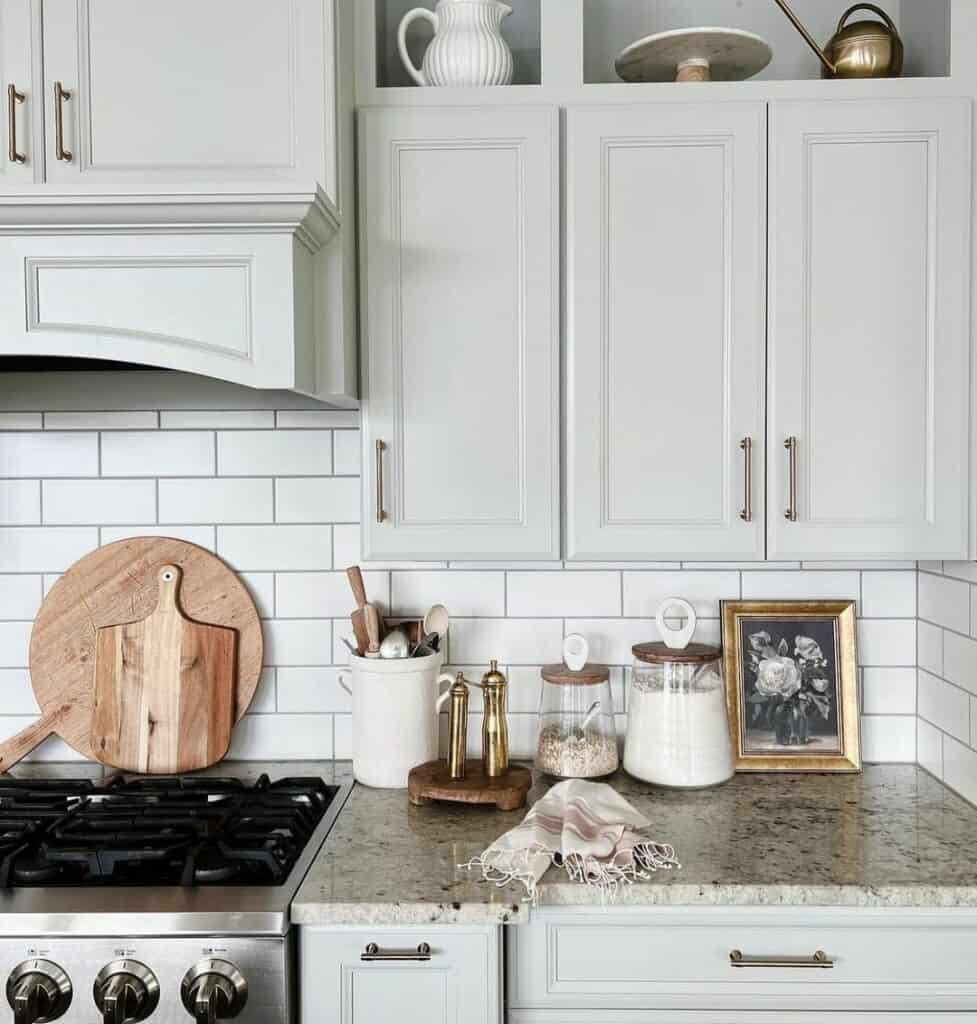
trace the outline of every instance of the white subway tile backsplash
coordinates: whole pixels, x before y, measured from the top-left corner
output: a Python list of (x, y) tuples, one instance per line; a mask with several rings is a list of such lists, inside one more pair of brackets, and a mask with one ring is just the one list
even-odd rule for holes
[(232, 760), (327, 760), (333, 757), (332, 731), (333, 721), (332, 715), (284, 715), (279, 714), (247, 714), (235, 727), (228, 756)]
[(458, 617), (505, 616), (505, 574), (501, 572), (473, 572), (444, 570), (436, 571), (392, 572), (391, 577), (391, 608), (399, 615), (423, 615), (436, 603), (444, 604), (452, 617), (452, 636)]
[(967, 693), (920, 669), (918, 681), (918, 712), (921, 717), (945, 732), (965, 742), (969, 742), (970, 736), (969, 718), (970, 714), (970, 698)]
[(972, 803), (977, 803), (977, 752), (958, 742), (950, 736), (944, 736), (943, 745), (943, 781)]
[(42, 578), (38, 575), (0, 575), (0, 620), (32, 620), (38, 611), (42, 597)]
[[(350, 615), (356, 606), (345, 571), (332, 572), (276, 573), (276, 614), (282, 618), (308, 617), (312, 615), (327, 618), (340, 618)], [(389, 579), (387, 573), (365, 572), (362, 576), (368, 600), (377, 604), (385, 615), (391, 608), (389, 593)]]
[(277, 412), (277, 428), (282, 429), (286, 428), (305, 429), (359, 427), (359, 413), (354, 410), (282, 410)]
[(915, 617), (917, 613), (916, 599), (917, 581), (917, 572), (877, 572), (870, 571), (862, 573), (862, 600), (860, 615), (871, 618), (906, 618)]
[[(83, 761), (82, 757), (62, 740), (56, 737), (50, 737), (33, 750), (21, 763), (30, 762), (68, 762)], [(16, 715), (0, 716), (0, 742), (8, 739), (37, 721), (37, 713), (23, 716)]]
[(617, 572), (568, 570), (560, 573), (513, 572), (507, 573), (506, 613), (511, 616), (533, 616), (616, 617), (622, 614), (621, 574)]
[(943, 630), (939, 627), (920, 620), (917, 623), (917, 662), (919, 666), (935, 675), (943, 675)]
[(798, 572), (775, 573), (761, 572), (743, 572), (743, 600), (857, 600), (859, 596), (859, 576), (858, 572), (816, 571), (803, 570)]
[(268, 620), (263, 624), (265, 645), (265, 664), (271, 666), (313, 666), (331, 663), (332, 642), (330, 625), (322, 620), (309, 618), (302, 620)]
[(513, 713), (538, 713), (541, 689), (543, 684), (540, 673), (542, 666), (510, 666), (507, 671), (507, 676), (509, 684), (509, 707)]
[(916, 621), (912, 619), (898, 620), (863, 620), (857, 622), (859, 664), (869, 666), (913, 666), (917, 665), (916, 650)]
[(286, 523), (357, 523), (360, 518), (360, 491), (358, 478), (330, 477), (286, 478), (276, 480), (276, 521)]
[(41, 413), (23, 412), (0, 412), (0, 431), (29, 430), (41, 430), (43, 426), (43, 418)]
[(333, 433), (334, 443), (334, 473), (338, 475), (353, 475), (357, 477), (360, 473), (361, 460), (360, 451), (361, 438), (359, 430), (338, 430)]
[(55, 480), (44, 480), (42, 489), (43, 523), (58, 525), (77, 525), (126, 524), (155, 521), (156, 517), (156, 485), (154, 480), (111, 480), (103, 479), (81, 480)]
[(344, 676), (344, 682), (350, 687), (350, 672), (347, 668), (298, 667), (294, 668), (279, 668), (278, 673), (278, 711), (282, 713), (325, 713), (332, 712), (349, 713), (352, 709), (352, 698), (340, 684), (340, 676)]
[(46, 430), (137, 430), (156, 429), (158, 425), (158, 414), (154, 411), (93, 411), (89, 412), (49, 412), (44, 414), (44, 426)]
[(213, 551), (215, 547), (215, 528), (211, 526), (177, 525), (138, 525), (134, 526), (105, 526), (100, 529), (101, 545), (105, 545), (133, 537), (155, 536), (172, 538), (185, 541)]
[(276, 668), (265, 668), (261, 674), (253, 700), (248, 710), (250, 714), (263, 713), (273, 713), (277, 710)]
[(935, 624), (964, 633), (969, 632), (970, 622), (969, 595), (970, 586), (965, 582), (921, 572), (918, 579), (919, 595), (919, 617)]
[(160, 413), (160, 426), (164, 429), (192, 429), (215, 430), (257, 429), (270, 429), (274, 427), (274, 412), (270, 410), (217, 410), (187, 411), (165, 410)]
[(0, 526), (13, 525), (31, 525), (39, 523), (41, 513), (40, 480), (0, 480)]
[(922, 719), (917, 719), (917, 759), (919, 764), (938, 778), (942, 778), (943, 770), (943, 733), (938, 729)]
[(210, 476), (215, 472), (214, 435), (206, 432), (166, 431), (148, 432), (108, 432), (101, 436), (102, 464), (102, 475), (108, 477), (155, 477)]
[(912, 667), (905, 668), (867, 668), (863, 670), (863, 712), (867, 715), (916, 715), (917, 669)]
[[(363, 570), (407, 570), (411, 569), (428, 570), (448, 567), (448, 563), (443, 561), (437, 562), (432, 561), (418, 562), (407, 561), (367, 562), (361, 558), (361, 528), (359, 524), (335, 524), (334, 529), (334, 557), (336, 566), (344, 566), (359, 564)], [(483, 562), (474, 568), (487, 568)], [(504, 566), (495, 565), (491, 567), (503, 570)], [(455, 564), (460, 568), (466, 567)]]
[(971, 561), (964, 562), (943, 562), (943, 572), (946, 576), (972, 583), (977, 583), (977, 562)]
[(330, 431), (310, 431), (296, 432), (280, 431), (245, 431), (221, 432), (217, 435), (218, 473), (223, 476), (312, 476), (327, 475), (332, 472), (332, 444)]
[(719, 617), (719, 602), (724, 599), (735, 599), (740, 597), (740, 578), (738, 573), (709, 571), (682, 571), (678, 572), (624, 572), (623, 577), (623, 614), (630, 618), (654, 618), (665, 599), (673, 597), (682, 597), (689, 601), (695, 609), (697, 616), (715, 618)]
[(0, 532), (0, 572), (60, 573), (99, 544), (99, 533), (96, 527), (1, 527)]
[(37, 715), (39, 710), (32, 688), (29, 671), (26, 667), (25, 668), (0, 669), (0, 705), (3, 715)]
[(18, 433), (0, 433), (0, 478), (37, 478), (97, 476), (99, 472), (98, 447), (98, 437), (97, 433), (22, 432)]
[(977, 640), (961, 636), (951, 631), (944, 631), (944, 662), (943, 677), (948, 681), (977, 695)]
[(862, 759), (867, 763), (913, 763), (916, 758), (916, 716), (879, 716), (863, 715), (861, 719), (861, 731)]
[(163, 479), (159, 481), (159, 519), (161, 523), (181, 523), (185, 524), (212, 523), (234, 524), (243, 523), (271, 523), (274, 518), (273, 480), (267, 479), (238, 479), (225, 477), (213, 479)]
[(502, 663), (533, 665), (558, 660), (562, 647), (563, 629), (561, 621), (550, 619), (497, 619), (474, 618), (453, 620), (449, 632), (449, 650), (452, 663), (487, 664), (492, 658)]
[(0, 622), (0, 667), (7, 668), (27, 668), (29, 664), (29, 646), (32, 627), (32, 622), (27, 621)]
[[(590, 649), (590, 660), (611, 665), (631, 665), (633, 658), (631, 651), (632, 645), (661, 639), (653, 619), (624, 618), (620, 619), (566, 619), (566, 633), (581, 633), (587, 638)], [(697, 627), (695, 640), (705, 642), (714, 642), (718, 633), (718, 620), (701, 620)], [(562, 655), (560, 646), (541, 660), (552, 662), (559, 661)]]
[(286, 571), (327, 570), (332, 568), (332, 545), (331, 526), (285, 525), (263, 526), (230, 526), (217, 527), (217, 553), (239, 571)]

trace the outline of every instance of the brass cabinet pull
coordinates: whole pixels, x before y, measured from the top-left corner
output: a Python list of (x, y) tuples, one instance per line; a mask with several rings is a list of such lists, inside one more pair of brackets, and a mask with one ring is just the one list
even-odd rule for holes
[(377, 439), (375, 448), (376, 454), (376, 518), (377, 522), (382, 524), (387, 517), (384, 508), (383, 452), (385, 451), (386, 445), (384, 441)]
[(752, 522), (753, 516), (752, 500), (753, 478), (752, 454), (753, 444), (751, 437), (747, 437), (740, 441), (739, 447), (744, 453), (744, 506), (739, 518), (748, 523)]
[(64, 147), (64, 113), (63, 109), (64, 101), (71, 99), (72, 93), (64, 89), (60, 81), (56, 81), (54, 86), (55, 102), (55, 114), (56, 156), (59, 161), (68, 162), (73, 161), (73, 153)]
[(27, 158), (25, 154), (18, 152), (17, 146), (16, 105), (25, 103), (26, 97), (24, 93), (17, 91), (15, 84), (8, 84), (8, 125), (9, 159), (11, 163), (20, 164), (26, 163)]
[(403, 961), (421, 962), (430, 961), (432, 957), (431, 947), (426, 942), (422, 942), (414, 949), (382, 949), (375, 943), (371, 943), (366, 946), (364, 951), (360, 956), (360, 961), (371, 962), (394, 961), (405, 962)]
[(834, 961), (824, 952), (819, 950), (809, 957), (775, 956), (746, 956), (739, 950), (732, 950), (729, 955), (730, 966), (734, 968), (786, 968), (809, 969), (830, 969), (835, 966)]
[(784, 517), (791, 522), (796, 522), (798, 518), (797, 503), (797, 453), (798, 441), (794, 435), (785, 439), (784, 446), (788, 452), (789, 470), (789, 502)]

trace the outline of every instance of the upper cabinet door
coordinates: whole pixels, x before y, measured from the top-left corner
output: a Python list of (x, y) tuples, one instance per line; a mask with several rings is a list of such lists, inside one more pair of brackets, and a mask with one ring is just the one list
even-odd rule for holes
[(567, 114), (567, 499), (568, 557), (578, 559), (763, 559), (763, 526), (766, 129), (763, 103), (689, 104), (573, 109)]
[(361, 113), (360, 138), (363, 325), (364, 558), (370, 559), (555, 559), (559, 557), (559, 316), (559, 270), (558, 113), (542, 108), (434, 108), (430, 109), (368, 109)]
[(968, 466), (971, 171), (971, 105), (968, 100), (779, 102), (771, 106), (771, 238), (768, 505), (770, 559), (898, 558), (966, 558), (968, 549)]
[(0, 155), (0, 191), (7, 191), (34, 180), (35, 157), (32, 133), (36, 103), (32, 70), (32, 21), (30, 0), (4, 0), (0, 6), (0, 87), (2, 91), (2, 121)]
[[(306, 186), (324, 179), (325, 75), (331, 75), (332, 54), (324, 51), (324, 6), (333, 0), (178, 0), (153, 3), (126, 0), (44, 0), (45, 111), (48, 182), (70, 184), (175, 184), (209, 182), (299, 182)], [(56, 98), (57, 82), (67, 94)], [(58, 122), (63, 125), (59, 147)]]

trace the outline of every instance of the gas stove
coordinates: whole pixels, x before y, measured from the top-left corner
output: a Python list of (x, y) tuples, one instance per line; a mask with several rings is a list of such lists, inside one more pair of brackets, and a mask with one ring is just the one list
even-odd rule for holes
[(293, 777), (247, 783), (235, 779), (194, 777), (118, 778), (106, 782), (0, 779), (0, 982), (7, 971), (6, 995), (17, 1024), (60, 1020), (67, 1024), (89, 1024), (100, 1016), (113, 1024), (151, 1019), (154, 1024), (183, 1024), (193, 1018), (204, 1024), (234, 1017), (243, 1024), (287, 1024), (294, 1019), (293, 951), (288, 917), (291, 900), (348, 794), (349, 787), (330, 786), (319, 778)]

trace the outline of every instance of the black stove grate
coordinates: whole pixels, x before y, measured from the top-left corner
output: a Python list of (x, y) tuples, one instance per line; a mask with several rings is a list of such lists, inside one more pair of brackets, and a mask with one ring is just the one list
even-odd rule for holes
[(119, 775), (101, 786), (89, 781), (0, 780), (0, 888), (35, 886), (153, 885), (158, 886), (280, 885), (286, 879), (339, 789), (316, 778), (287, 778), (273, 782), (263, 775), (253, 784), (230, 778), (141, 777), (128, 780)]

